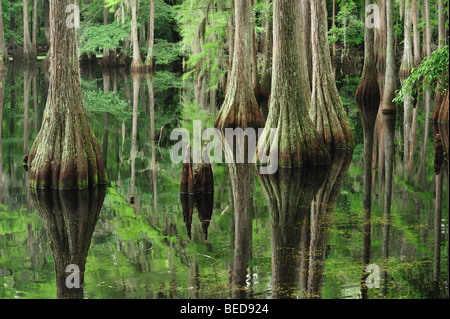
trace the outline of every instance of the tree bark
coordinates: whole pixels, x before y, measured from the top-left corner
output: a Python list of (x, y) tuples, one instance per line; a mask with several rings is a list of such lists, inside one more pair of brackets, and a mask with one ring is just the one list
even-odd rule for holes
[[(404, 50), (401, 64), (399, 73), (401, 85), (403, 85), (406, 80), (409, 76), (414, 66), (413, 51), (411, 35), (412, 18), (412, 13), (411, 9), (410, 2), (406, 0), (405, 3), (404, 36)], [(411, 137), (411, 123), (412, 117), (413, 101), (412, 97), (407, 96), (404, 101), (403, 128), (404, 136), (403, 140), (404, 144), (404, 164), (407, 165), (410, 151)]]
[[(269, 98), (271, 91), (272, 84), (271, 82), (272, 78), (273, 42), (273, 19), (272, 15), (267, 15), (265, 18), (265, 22), (266, 34), (264, 44), (264, 58), (261, 77), (260, 95), (258, 100), (263, 117), (267, 119), (268, 112), (268, 108)], [(266, 0), (267, 6), (272, 5), (272, 0)]]
[[(307, 73), (306, 59), (304, 50), (299, 50), (300, 44), (297, 37), (292, 37), (300, 28), (300, 19), (297, 1), (274, 0), (274, 48), (273, 57), (272, 90), (268, 117), (265, 128), (259, 141), (258, 150), (267, 152), (269, 150), (278, 151), (279, 167), (297, 167), (312, 164), (330, 163), (330, 156), (322, 140), (318, 134), (308, 114), (308, 109), (311, 103), (311, 97)], [(275, 139), (275, 143), (269, 143), (270, 129), (279, 129)]]
[[(364, 238), (365, 256), (369, 255), (363, 263), (365, 268), (368, 265), (370, 257), (371, 233), (371, 209), (372, 187), (373, 176), (372, 175), (372, 167), (374, 143), (374, 133), (375, 125), (380, 104), (380, 88), (377, 79), (378, 79), (375, 59), (374, 38), (374, 29), (365, 27), (364, 65), (360, 83), (357, 89), (355, 96), (360, 115), (362, 120), (364, 137), (364, 148), (363, 152), (364, 164), (363, 204), (364, 212), (363, 216), (364, 224)], [(366, 7), (372, 2), (369, 0), (365, 0)], [(366, 278), (363, 276), (364, 284)]]
[(253, 43), (252, 38), (252, 34), (253, 30), (251, 20), (251, 0), (235, 0), (235, 33), (234, 58), (229, 85), (224, 101), (214, 126), (223, 131), (227, 128), (246, 128), (250, 127), (257, 128), (262, 128), (264, 124), (264, 120), (258, 106), (252, 84), (251, 61), (252, 47)]
[(31, 167), (30, 176), (30, 185), (39, 188), (57, 188), (61, 189), (78, 188), (83, 188), (107, 182), (107, 176), (99, 145), (88, 122), (87, 116), (83, 107), (77, 50), (77, 40), (75, 30), (66, 26), (66, 15), (65, 8), (71, 4), (70, 0), (50, 0), (50, 28), (51, 48), (50, 83), (49, 92), (41, 129), (34, 142), (28, 158), (28, 163)]
[(131, 3), (132, 18), (131, 25), (132, 29), (131, 32), (133, 48), (133, 57), (131, 67), (130, 71), (134, 72), (140, 72), (142, 69), (143, 63), (139, 49), (139, 45), (137, 27), (137, 0), (132, 0)]
[[(101, 63), (103, 67), (113, 67), (117, 65), (117, 58), (116, 53), (115, 51), (111, 51), (104, 47), (103, 50), (103, 54), (102, 58)], [(103, 22), (104, 26), (108, 25), (109, 23), (109, 8), (106, 7), (106, 0), (103, 0), (103, 5), (105, 6), (103, 10)]]
[(30, 37), (29, 29), (28, 16), (28, 0), (23, 0), (23, 29), (24, 34), (23, 53), (23, 60), (26, 61), (32, 61), (36, 60), (36, 49), (32, 44)]
[(154, 16), (155, 12), (154, 7), (154, 0), (150, 0), (150, 9), (149, 28), (148, 47), (148, 51), (147, 56), (145, 61), (145, 65), (146, 67), (149, 71), (153, 69), (153, 57), (154, 37), (154, 21), (155, 23)]
[(297, 9), (301, 9), (301, 19), (302, 31), (298, 33), (300, 41), (301, 48), (300, 49), (305, 52), (306, 61), (307, 69), (306, 69), (308, 76), (308, 83), (311, 90), (312, 84), (312, 72), (313, 74), (312, 65), (313, 65), (312, 58), (311, 35), (311, 22), (312, 18), (311, 7), (311, 0), (301, 0), (301, 6)]
[(311, 18), (312, 62), (313, 67), (312, 72), (312, 89), (311, 106), (309, 113), (317, 131), (322, 138), (326, 146), (330, 149), (343, 149), (353, 147), (353, 135), (338, 92), (333, 72), (328, 36), (326, 5), (325, 0), (311, 1)]
[[(4, 98), (5, 87), (6, 79), (6, 72), (1, 72), (0, 70), (0, 123), (2, 123), (3, 118)], [(3, 188), (4, 183), (2, 179), (3, 179), (3, 169), (2, 162), (3, 158), (2, 147), (2, 129), (3, 125), (1, 124), (0, 125), (0, 204), (4, 202), (2, 202), (2, 197), (4, 193), (2, 188)]]
[[(430, 129), (431, 118), (431, 114), (432, 94), (430, 89), (426, 89), (424, 93), (425, 120), (424, 139), (424, 144), (422, 152), (422, 159), (424, 170), (425, 168), (426, 156), (428, 145), (428, 141)], [(426, 53), (427, 57), (431, 57), (432, 51), (432, 34), (430, 14), (430, 5), (429, 0), (424, 0), (424, 6), (426, 26), (426, 31), (425, 29), (426, 37)], [(426, 172), (422, 171), (422, 175)]]
[(0, 72), (4, 71), (6, 70), (6, 66), (9, 62), (9, 58), (5, 41), (4, 34), (3, 16), (2, 7), (2, 1), (0, 0)]

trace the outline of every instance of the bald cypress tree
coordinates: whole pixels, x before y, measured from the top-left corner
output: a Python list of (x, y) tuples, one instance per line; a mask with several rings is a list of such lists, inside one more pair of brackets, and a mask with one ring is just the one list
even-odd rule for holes
[[(268, 116), (265, 129), (259, 141), (258, 149), (267, 151), (271, 148), (278, 147), (279, 165), (283, 167), (297, 167), (311, 164), (330, 163), (330, 157), (323, 141), (315, 129), (314, 125), (309, 116), (308, 112), (311, 102), (311, 97), (305, 52), (301, 48), (301, 37), (292, 36), (302, 31), (301, 22), (301, 10), (297, 7), (301, 4), (297, 1), (283, 0), (274, 0), (273, 27), (273, 58), (272, 89)], [(270, 129), (279, 128), (275, 143), (268, 143)]]
[(65, 10), (68, 5), (72, 4), (70, 0), (50, 0), (50, 83), (48, 97), (41, 128), (30, 151), (28, 162), (30, 166), (30, 185), (39, 188), (83, 188), (94, 185), (106, 183), (107, 179), (106, 172), (99, 145), (90, 126), (83, 106), (77, 50), (77, 41), (75, 29), (66, 25), (67, 14)]

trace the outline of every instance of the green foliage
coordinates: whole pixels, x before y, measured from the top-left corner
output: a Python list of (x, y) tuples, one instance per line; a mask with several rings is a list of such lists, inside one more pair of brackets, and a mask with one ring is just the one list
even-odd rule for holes
[(329, 29), (329, 39), (330, 43), (337, 42), (346, 43), (347, 47), (352, 47), (360, 45), (364, 40), (364, 22), (360, 16), (361, 4), (356, 1), (340, 1), (340, 11), (336, 15), (336, 27)]
[(153, 58), (155, 59), (155, 63), (161, 65), (166, 65), (171, 63), (175, 61), (179, 58), (180, 54), (180, 43), (175, 43), (162, 39), (155, 39), (154, 49), (153, 54)]
[[(192, 76), (196, 77), (200, 74), (208, 73), (209, 79), (208, 90), (217, 89), (227, 70), (227, 57), (225, 53), (227, 38), (227, 24), (230, 18), (231, 9), (217, 9), (224, 6), (223, 0), (215, 0), (211, 9), (209, 5), (210, 1), (200, 0), (194, 0), (192, 1), (186, 1), (177, 7), (178, 14), (176, 18), (180, 26), (180, 32), (182, 37), (183, 53), (189, 57), (186, 62), (186, 66), (189, 71), (184, 74), (184, 79), (188, 79)], [(201, 37), (199, 30), (199, 26), (205, 22), (205, 26), (204, 35), (200, 49), (194, 50), (194, 47), (199, 46), (198, 37)]]
[(445, 92), (448, 90), (449, 82), (449, 75), (448, 71), (449, 61), (449, 48), (447, 44), (441, 49), (436, 50), (430, 57), (426, 57), (418, 67), (414, 69), (400, 90), (398, 91), (394, 102), (398, 103), (402, 103), (407, 96), (416, 96), (419, 90), (428, 90)]
[(120, 47), (124, 40), (129, 39), (130, 29), (129, 23), (123, 26), (114, 23), (106, 25), (101, 25), (97, 24), (91, 25), (86, 28), (81, 36), (81, 47), (82, 51), (88, 53), (99, 54), (103, 49), (112, 50)]
[(91, 82), (83, 82), (83, 100), (84, 106), (88, 111), (93, 112), (103, 113), (108, 112), (113, 115), (120, 120), (125, 120), (131, 118), (132, 114), (132, 109), (130, 109), (128, 103), (120, 97), (118, 93), (112, 91), (106, 92), (96, 87), (96, 80)]

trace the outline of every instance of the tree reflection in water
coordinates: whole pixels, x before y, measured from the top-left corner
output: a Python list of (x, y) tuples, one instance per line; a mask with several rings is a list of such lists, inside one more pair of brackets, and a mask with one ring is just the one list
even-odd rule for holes
[[(102, 207), (106, 192), (106, 186), (100, 186), (82, 190), (46, 190), (32, 189), (32, 198), (37, 212), (50, 239), (50, 244), (55, 264), (57, 291), (57, 297), (60, 299), (82, 299), (84, 290), (84, 276), (86, 260), (92, 237)], [(71, 264), (78, 265), (80, 272), (80, 288), (67, 288), (66, 283), (66, 278), (71, 273), (66, 273), (66, 267)]]
[[(328, 229), (334, 207), (352, 158), (352, 152), (344, 153), (340, 152), (333, 154), (332, 165), (285, 169), (280, 169), (275, 175), (258, 175), (266, 195), (271, 216), (272, 274), (272, 297), (277, 299), (282, 298), (320, 298), (322, 286), (328, 236)], [(300, 293), (297, 291), (300, 285)]]

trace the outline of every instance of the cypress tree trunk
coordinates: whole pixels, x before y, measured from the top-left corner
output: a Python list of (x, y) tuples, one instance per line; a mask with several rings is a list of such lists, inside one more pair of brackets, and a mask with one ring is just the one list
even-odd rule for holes
[(230, 80), (225, 99), (214, 126), (223, 131), (227, 128), (246, 128), (250, 127), (257, 128), (262, 128), (264, 124), (264, 120), (258, 106), (252, 84), (251, 62), (252, 46), (253, 46), (252, 35), (253, 30), (251, 19), (251, 0), (235, 0), (235, 29), (234, 58)]
[[(395, 105), (392, 101), (394, 98), (396, 80), (395, 75), (394, 34), (393, 11), (393, 0), (386, 0), (387, 49), (386, 54), (386, 68), (385, 83), (383, 99), (383, 108), (382, 112), (383, 120), (383, 131), (385, 158), (385, 173), (384, 196), (383, 227), (383, 242), (382, 247), (383, 265), (383, 269), (387, 268), (386, 264), (389, 253), (389, 237), (391, 218), (392, 185), (393, 169), (394, 144), (395, 122), (395, 116), (396, 112)], [(383, 270), (382, 277), (384, 280), (383, 295), (387, 294), (387, 272)]]
[(28, 19), (28, 0), (23, 0), (23, 29), (24, 34), (23, 53), (23, 59), (26, 61), (32, 61), (36, 60), (36, 48), (32, 45), (30, 37)]
[[(269, 97), (271, 92), (272, 82), (271, 84), (272, 76), (272, 68), (273, 46), (273, 16), (268, 14), (265, 18), (266, 34), (264, 44), (264, 58), (261, 77), (260, 95), (258, 100), (263, 117), (267, 118), (268, 113), (268, 109)], [(272, 0), (266, 0), (267, 6), (272, 5)]]
[(312, 85), (312, 64), (313, 66), (312, 58), (311, 35), (311, 22), (312, 18), (311, 7), (311, 0), (301, 0), (301, 4), (298, 8), (301, 13), (300, 15), (301, 19), (302, 31), (298, 33), (300, 41), (301, 49), (303, 51), (305, 51), (306, 61), (308, 76), (308, 81), (310, 89)]
[(50, 28), (51, 48), (50, 83), (49, 92), (41, 129), (34, 142), (29, 154), (28, 163), (31, 167), (30, 174), (30, 185), (39, 188), (83, 188), (107, 182), (107, 177), (99, 145), (88, 122), (87, 116), (83, 107), (77, 51), (77, 42), (75, 29), (66, 27), (66, 15), (65, 8), (71, 4), (70, 0), (50, 0)]
[[(372, 163), (374, 140), (374, 130), (380, 103), (380, 88), (377, 81), (378, 78), (375, 60), (374, 39), (374, 30), (366, 27), (365, 30), (365, 36), (364, 67), (360, 83), (357, 89), (355, 97), (362, 121), (363, 125), (364, 139), (364, 149), (363, 153), (364, 161), (364, 184), (363, 188), (364, 228), (364, 237), (366, 250), (370, 251), (370, 246), (371, 238), (370, 234), (371, 226), (371, 215), (372, 177)], [(365, 3), (367, 7), (372, 1), (366, 0)]]
[[(414, 66), (413, 53), (411, 34), (412, 17), (412, 13), (409, 1), (405, 0), (405, 5), (404, 35), (404, 50), (401, 64), (399, 73), (401, 85), (403, 85), (406, 80), (409, 76)], [(413, 101), (412, 97), (405, 97), (404, 104), (403, 126), (404, 130), (404, 164), (407, 165), (410, 150), (411, 138), (411, 123), (412, 117)]]
[(145, 62), (145, 66), (148, 71), (152, 70), (153, 68), (153, 57), (154, 37), (154, 13), (155, 15), (154, 6), (154, 0), (150, 0), (150, 13), (149, 24), (148, 51), (147, 56)]
[[(4, 97), (6, 78), (6, 73), (0, 71), (0, 123), (4, 123), (2, 122), (3, 118)], [(3, 168), (2, 165), (2, 129), (3, 125), (1, 124), (0, 125), (0, 205), (2, 202), (2, 196), (3, 192), (2, 187), (4, 183), (3, 184), (2, 177)]]
[[(430, 129), (431, 118), (431, 114), (432, 94), (430, 89), (426, 89), (424, 93), (425, 118), (424, 141), (422, 153), (422, 158), (421, 160), (423, 164), (423, 171), (420, 173), (425, 174), (425, 168), (426, 156), (428, 145), (428, 141)], [(426, 25), (426, 32), (425, 30), (426, 38), (426, 53), (427, 57), (431, 57), (432, 51), (432, 34), (430, 14), (430, 5), (429, 0), (424, 0), (424, 6)]]
[[(296, 1), (284, 0), (274, 0), (274, 47), (273, 58), (272, 89), (269, 113), (264, 131), (259, 141), (258, 149), (268, 151), (269, 147), (275, 151), (273, 147), (278, 147), (279, 163), (281, 167), (297, 167), (312, 164), (330, 163), (330, 157), (322, 140), (316, 131), (308, 113), (311, 101), (307, 72), (306, 59), (304, 50), (299, 50), (300, 44), (297, 37), (291, 36), (300, 30), (300, 11), (297, 6), (301, 4)], [(275, 143), (268, 143), (270, 129), (278, 129), (278, 133), (275, 139)]]
[(325, 0), (311, 1), (311, 13), (312, 63), (313, 67), (312, 74), (312, 89), (311, 106), (309, 113), (317, 131), (328, 148), (337, 149), (341, 149), (353, 147), (353, 135), (349, 124), (337, 89), (332, 66), (328, 36), (326, 5)]
[(131, 67), (130, 71), (134, 72), (140, 72), (142, 69), (143, 63), (139, 49), (139, 45), (137, 29), (137, 0), (132, 0), (131, 3), (132, 18), (131, 25), (132, 29), (131, 33), (132, 37), (133, 53), (133, 57)]
[[(105, 67), (113, 67), (117, 65), (117, 56), (115, 51), (111, 51), (104, 47), (103, 50), (103, 56), (101, 62), (102, 66)], [(109, 8), (106, 7), (106, 0), (102, 0), (105, 7), (103, 11), (103, 23), (105, 26), (109, 24)]]
[(9, 62), (9, 58), (5, 41), (4, 34), (3, 16), (2, 9), (2, 1), (0, 0), (0, 72), (4, 71), (6, 70), (6, 66)]

